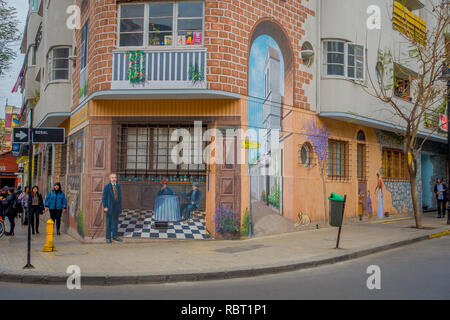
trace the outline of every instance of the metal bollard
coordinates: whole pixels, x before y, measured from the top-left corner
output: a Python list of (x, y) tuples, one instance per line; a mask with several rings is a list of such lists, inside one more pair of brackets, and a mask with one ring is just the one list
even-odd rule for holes
[(56, 249), (53, 242), (53, 237), (54, 221), (51, 219), (50, 218), (47, 222), (46, 235), (46, 242), (42, 250), (44, 252), (51, 252), (56, 251)]

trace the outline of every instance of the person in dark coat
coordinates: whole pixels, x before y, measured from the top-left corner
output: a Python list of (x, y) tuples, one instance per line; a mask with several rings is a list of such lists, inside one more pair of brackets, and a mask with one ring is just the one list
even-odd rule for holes
[(10, 224), (10, 231), (4, 234), (7, 236), (14, 236), (15, 223), (15, 219), (17, 214), (15, 207), (14, 209), (15, 200), (16, 202), (16, 197), (14, 192), (14, 188), (8, 188), (8, 193), (5, 200), (2, 201), (3, 210), (5, 215), (8, 219)]
[(47, 196), (45, 200), (45, 211), (49, 210), (51, 218), (56, 224), (57, 235), (60, 235), (61, 216), (63, 212), (65, 213), (67, 209), (67, 202), (66, 197), (64, 193), (61, 188), (61, 184), (58, 182), (54, 184), (54, 188)]
[(186, 202), (186, 203), (181, 206), (181, 213), (183, 216), (183, 212), (186, 211), (183, 220), (188, 220), (190, 217), (190, 212), (194, 210), (200, 208), (200, 204), (202, 196), (201, 191), (198, 189), (199, 185), (196, 181), (192, 185), (192, 191), (187, 194), (184, 195)]
[(3, 220), (5, 220), (5, 211), (2, 204), (5, 199), (6, 201), (7, 195), (7, 190), (10, 189), (6, 186), (0, 190), (0, 214)]
[(44, 209), (44, 205), (43, 198), (37, 186), (33, 186), (31, 194), (30, 193), (27, 198), (29, 210), (29, 223), (31, 223), (32, 230), (32, 234), (36, 234), (35, 233), (39, 234), (39, 218), (42, 213), (43, 213)]
[(437, 218), (445, 218), (446, 204), (448, 200), (448, 189), (445, 183), (442, 183), (442, 181), (440, 178), (436, 178), (436, 183), (434, 187), (434, 191), (436, 198), (437, 202), (438, 216)]
[(113, 173), (110, 176), (110, 183), (105, 186), (103, 191), (102, 198), (102, 202), (106, 216), (106, 243), (112, 243), (111, 239), (120, 242), (124, 241), (118, 237), (118, 219), (122, 211), (122, 199), (120, 186), (117, 182), (117, 175)]

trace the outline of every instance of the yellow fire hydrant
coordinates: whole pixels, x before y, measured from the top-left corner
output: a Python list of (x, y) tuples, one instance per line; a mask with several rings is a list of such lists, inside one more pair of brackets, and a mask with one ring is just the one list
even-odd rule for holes
[(46, 242), (43, 248), (43, 252), (51, 252), (56, 251), (56, 249), (53, 242), (53, 238), (54, 222), (51, 218), (47, 221), (46, 236)]

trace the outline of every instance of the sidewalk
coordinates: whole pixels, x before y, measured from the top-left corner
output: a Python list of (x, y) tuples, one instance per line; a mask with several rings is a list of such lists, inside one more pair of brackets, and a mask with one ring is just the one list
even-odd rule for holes
[[(3, 237), (0, 241), (0, 281), (8, 281), (34, 283), (65, 283), (67, 279), (66, 268), (71, 265), (79, 265), (82, 273), (82, 284), (86, 285), (149, 283), (219, 279), (234, 277), (245, 277), (308, 268), (347, 260), (442, 235), (449, 234), (450, 226), (446, 224), (447, 219), (436, 219), (434, 213), (430, 213), (422, 220), (426, 229), (420, 230), (412, 228), (415, 221), (411, 218), (393, 217), (378, 221), (352, 222), (343, 226), (341, 238), (340, 249), (336, 250), (337, 228), (324, 228), (236, 241), (168, 240), (158, 240), (142, 243), (138, 242), (82, 244), (68, 235), (55, 237), (56, 252), (50, 253), (41, 252), (45, 239), (44, 233), (33, 237), (31, 259), (35, 269), (30, 271), (21, 269), (26, 263), (26, 250), (27, 246), (26, 229), (18, 225), (15, 238)], [(45, 226), (41, 225), (41, 231), (45, 230)]]

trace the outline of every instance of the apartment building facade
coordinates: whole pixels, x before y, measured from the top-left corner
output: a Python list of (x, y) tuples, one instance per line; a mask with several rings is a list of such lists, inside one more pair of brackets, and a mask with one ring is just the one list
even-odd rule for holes
[[(72, 105), (72, 87), (71, 82), (72, 66), (70, 59), (73, 54), (72, 48), (74, 32), (66, 27), (67, 14), (66, 10), (74, 2), (70, 0), (30, 0), (28, 14), (21, 46), (21, 51), (25, 56), (20, 85), (23, 98), (23, 103), (20, 113), (20, 126), (30, 126), (30, 110), (33, 110), (33, 128), (54, 127), (63, 127), (67, 131), (70, 115), (70, 109)], [(65, 145), (47, 144), (35, 144), (33, 152), (32, 180), (34, 185), (38, 185), (43, 195), (50, 190), (53, 183), (60, 182), (65, 187), (66, 149)], [(28, 183), (29, 160), (28, 155), (28, 145), (22, 145), (20, 156), (17, 161), (24, 169), (24, 184)]]
[[(366, 212), (369, 196), (374, 216), (381, 201), (384, 211), (391, 214), (413, 212), (400, 138), (395, 133), (399, 122), (361, 89), (360, 83), (368, 84), (368, 72), (375, 76), (379, 46), (401, 53), (404, 39), (393, 23), (393, 15), (400, 10), (416, 17), (421, 31), (431, 19), (426, 13), (426, 4), (418, 0), (403, 2), (399, 10), (393, 0), (360, 1), (235, 0), (173, 1), (76, 0), (58, 3), (60, 13), (66, 12), (64, 7), (75, 3), (81, 10), (80, 26), (73, 34), (59, 21), (59, 32), (67, 32), (66, 36), (55, 39), (54, 47), (68, 48), (68, 82), (54, 84), (60, 94), (41, 104), (44, 92), (36, 105), (36, 125), (66, 127), (67, 146), (51, 146), (53, 161), (48, 162), (50, 146), (40, 146), (36, 172), (53, 172), (52, 177), (63, 182), (70, 206), (66, 222), (69, 232), (84, 239), (104, 236), (105, 222), (101, 200), (103, 188), (112, 173), (117, 173), (122, 187), (124, 212), (120, 221), (121, 236), (137, 238), (186, 238), (201, 239), (218, 236), (216, 213), (221, 207), (232, 208), (244, 224), (249, 213), (256, 224), (262, 214), (276, 214), (295, 224), (300, 212), (317, 222), (327, 220), (328, 196), (332, 191), (347, 196), (346, 218), (357, 217), (360, 202)], [(188, 193), (192, 182), (197, 182), (202, 193), (200, 217), (179, 228), (187, 231), (159, 232), (150, 228), (155, 198), (162, 178), (168, 179), (170, 188), (179, 193)], [(418, 186), (424, 204), (433, 207), (432, 182), (436, 176), (446, 176), (446, 136), (433, 133), (422, 157)], [(371, 4), (381, 8), (381, 29), (368, 31), (366, 11)], [(188, 150), (177, 154), (187, 162), (173, 163), (172, 151), (185, 141), (183, 137), (173, 138), (179, 132), (193, 138)], [(28, 71), (29, 82), (24, 91), (25, 101), (32, 101), (33, 84), (40, 78)], [(378, 172), (384, 181), (382, 198), (374, 194)], [(404, 80), (409, 81), (416, 71), (413, 66), (402, 66)], [(43, 4), (41, 18), (57, 1), (48, 1), (49, 8)], [(40, 81), (41, 88), (50, 88), (53, 82)], [(224, 162), (209, 161), (224, 154)], [(42, 184), (49, 183), (49, 176), (41, 175)], [(40, 54), (47, 59), (51, 45)], [(28, 28), (33, 30), (33, 22), (30, 14)], [(406, 106), (410, 97), (400, 96)], [(425, 127), (420, 134), (428, 135)]]

